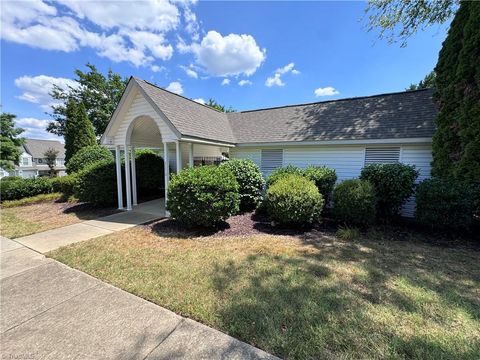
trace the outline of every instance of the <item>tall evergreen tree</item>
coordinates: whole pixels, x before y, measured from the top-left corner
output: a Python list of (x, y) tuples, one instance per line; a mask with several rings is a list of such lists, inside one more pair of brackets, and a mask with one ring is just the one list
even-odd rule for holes
[(480, 178), (480, 20), (480, 2), (469, 2), (463, 1), (453, 20), (447, 37), (443, 44), (435, 71), (437, 75), (435, 98), (439, 108), (439, 113), (436, 119), (437, 129), (433, 139), (433, 174), (442, 177), (451, 177), (469, 182), (479, 182)]
[(65, 142), (65, 160), (66, 162), (79, 150), (84, 147), (89, 146), (96, 145), (96, 139), (93, 126), (87, 115), (85, 107), (82, 103), (78, 103), (75, 99), (71, 98), (67, 103), (65, 112), (66, 116), (64, 136)]
[(24, 143), (24, 139), (19, 136), (25, 129), (15, 127), (15, 121), (16, 115), (8, 113), (2, 113), (0, 119), (0, 167), (6, 170), (13, 170), (15, 165), (18, 165), (21, 153), (20, 146)]

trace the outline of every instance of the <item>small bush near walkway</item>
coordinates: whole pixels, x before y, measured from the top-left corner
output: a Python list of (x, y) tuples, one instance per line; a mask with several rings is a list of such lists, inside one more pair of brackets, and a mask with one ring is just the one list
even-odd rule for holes
[(240, 211), (246, 211), (255, 209), (262, 199), (262, 190), (265, 183), (261, 172), (258, 166), (251, 160), (232, 159), (224, 162), (219, 166), (227, 168), (234, 174), (239, 185), (240, 205)]
[(310, 180), (314, 182), (318, 190), (322, 195), (324, 199), (326, 204), (328, 204), (330, 200), (337, 178), (336, 171), (325, 166), (310, 166), (302, 171), (303, 176)]
[(418, 222), (432, 229), (443, 229), (468, 230), (472, 224), (474, 208), (473, 193), (469, 187), (455, 180), (446, 180), (435, 178), (425, 180), (418, 185), (416, 192), (416, 218)]
[(418, 173), (414, 166), (398, 163), (396, 164), (371, 164), (364, 167), (361, 172), (360, 179), (370, 181), (374, 187), (377, 198), (377, 216), (387, 219), (398, 214), (404, 202), (413, 194)]
[(53, 191), (61, 193), (67, 198), (74, 194), (74, 188), (78, 177), (75, 173), (69, 175), (60, 177), (52, 178)]
[(104, 160), (90, 165), (78, 173), (76, 182), (74, 186), (74, 194), (81, 202), (89, 202), (100, 205), (113, 205), (117, 200), (116, 170), (115, 166), (115, 162), (108, 160)]
[(324, 205), (324, 200), (313, 182), (300, 175), (291, 174), (275, 182), (267, 191), (267, 207), (269, 216), (275, 221), (283, 225), (301, 226), (311, 224), (318, 221)]
[(279, 180), (289, 175), (298, 175), (302, 176), (302, 170), (299, 168), (292, 165), (288, 165), (285, 167), (283, 167), (275, 169), (267, 178), (266, 183), (267, 187), (269, 187)]
[(136, 167), (136, 173), (138, 192), (139, 197), (159, 196), (163, 196), (163, 191), (165, 187), (164, 166), (164, 159), (152, 151), (143, 149), (136, 151), (136, 159), (135, 163)]
[(333, 212), (336, 219), (341, 222), (350, 225), (365, 227), (369, 226), (374, 222), (376, 214), (376, 197), (373, 185), (367, 181), (356, 179), (346, 180), (336, 186), (333, 192)]
[(39, 178), (25, 179), (17, 179), (10, 181), (0, 181), (0, 195), (1, 201), (14, 200), (35, 196), (41, 194), (46, 194), (54, 192), (53, 182), (51, 178), (43, 177), (37, 177)]
[(171, 212), (171, 216), (180, 221), (188, 227), (212, 227), (239, 211), (240, 198), (239, 195), (239, 186), (232, 172), (225, 166), (203, 166), (183, 170), (179, 174), (174, 176), (169, 183), (167, 209)]
[(90, 146), (87, 146), (77, 151), (66, 164), (67, 173), (69, 174), (76, 173), (84, 169), (90, 165), (97, 162), (102, 161), (108, 160), (113, 161), (114, 159), (112, 152), (106, 148), (102, 146), (98, 145), (94, 145)]

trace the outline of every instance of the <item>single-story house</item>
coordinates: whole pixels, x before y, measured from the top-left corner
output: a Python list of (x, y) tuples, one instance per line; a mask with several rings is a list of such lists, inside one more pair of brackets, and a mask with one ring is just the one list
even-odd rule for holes
[(49, 148), (58, 151), (57, 157), (55, 162), (54, 171), (57, 177), (66, 175), (65, 162), (65, 151), (64, 146), (61, 142), (53, 140), (25, 139), (25, 143), (21, 147), (22, 152), (19, 165), (12, 171), (5, 173), (5, 176), (19, 176), (23, 178), (33, 178), (41, 176), (50, 176), (50, 169), (44, 154)]
[[(118, 197), (119, 207), (123, 208), (122, 180), (120, 163), (121, 151), (144, 147), (158, 148), (169, 166), (165, 166), (165, 180), (167, 185), (171, 171), (178, 172), (197, 163), (215, 162), (223, 156), (254, 160), (266, 177), (273, 169), (290, 164), (302, 168), (311, 165), (325, 165), (336, 170), (339, 181), (358, 177), (365, 164), (400, 162), (415, 165), (420, 172), (419, 181), (429, 177), (432, 158), (431, 141), (435, 130), (434, 121), (436, 110), (430, 89), (385, 94), (269, 108), (230, 113), (224, 113), (158, 87), (146, 81), (132, 77), (129, 82), (118, 106), (114, 113), (102, 138), (102, 144), (116, 150)], [(137, 204), (135, 163), (130, 151), (125, 151), (126, 193), (126, 209), (130, 210)], [(414, 202), (409, 200), (402, 211), (405, 216), (413, 216)], [(166, 192), (165, 201), (169, 200)]]

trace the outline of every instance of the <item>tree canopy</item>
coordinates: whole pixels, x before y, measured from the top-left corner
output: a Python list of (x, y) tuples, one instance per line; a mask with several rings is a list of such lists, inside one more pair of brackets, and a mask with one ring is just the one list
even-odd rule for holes
[(128, 78), (123, 79), (120, 75), (115, 73), (110, 69), (106, 75), (99, 72), (93, 64), (87, 63), (86, 65), (89, 70), (85, 73), (79, 69), (75, 69), (76, 80), (78, 86), (65, 89), (54, 85), (54, 89), (50, 95), (55, 99), (61, 102), (59, 105), (52, 105), (52, 116), (54, 120), (49, 123), (46, 130), (62, 137), (65, 133), (67, 105), (68, 99), (76, 99), (74, 101), (83, 103), (88, 117), (93, 125), (96, 136), (100, 137), (104, 132), (112, 114), (119, 102), (128, 81)]
[(19, 165), (20, 157), (22, 152), (20, 147), (24, 143), (24, 139), (19, 136), (25, 131), (21, 128), (15, 127), (15, 121), (16, 115), (9, 113), (2, 113), (0, 116), (0, 167), (6, 170), (13, 170), (15, 165)]
[(206, 105), (215, 109), (222, 112), (228, 113), (235, 112), (235, 111), (230, 105), (228, 108), (225, 106), (218, 103), (212, 98), (210, 98), (205, 105)]
[(461, 2), (460, 7), (453, 20), (447, 37), (440, 52), (438, 62), (435, 68), (436, 76), (436, 90), (434, 98), (440, 110), (436, 119), (437, 130), (433, 138), (433, 174), (445, 178), (451, 177), (471, 183), (480, 182), (480, 23), (480, 2), (466, 2)]
[(44, 156), (46, 160), (46, 162), (50, 170), (50, 176), (53, 177), (54, 175), (54, 169), (57, 157), (57, 156), (59, 152), (58, 150), (51, 148), (50, 148), (45, 151)]
[(459, 0), (426, 0), (416, 1), (394, 0), (369, 0), (366, 12), (369, 23), (369, 30), (380, 29), (379, 37), (387, 39), (390, 42), (396, 42), (400, 41), (402, 46), (406, 46), (408, 38), (414, 34), (419, 30), (435, 24), (441, 24), (445, 22), (455, 13), (458, 8)]
[(65, 160), (66, 162), (79, 150), (87, 146), (91, 146), (96, 145), (96, 138), (92, 124), (88, 118), (84, 104), (71, 97), (67, 102), (65, 114), (66, 115), (64, 132), (65, 146)]
[(436, 87), (435, 86), (435, 83), (436, 75), (435, 71), (431, 71), (430, 73), (425, 76), (423, 80), (416, 84), (410, 84), (408, 88), (405, 89), (409, 91)]

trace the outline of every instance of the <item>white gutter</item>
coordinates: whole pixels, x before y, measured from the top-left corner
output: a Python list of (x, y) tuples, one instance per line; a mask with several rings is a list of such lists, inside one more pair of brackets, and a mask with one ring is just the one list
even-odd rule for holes
[(201, 144), (218, 146), (223, 147), (232, 147), (232, 148), (236, 146), (235, 144), (219, 142), (207, 140), (199, 139), (195, 138), (183, 137), (179, 139), (180, 142), (184, 142)]
[(352, 145), (375, 144), (404, 144), (427, 143), (431, 143), (433, 139), (428, 137), (426, 138), (409, 138), (387, 139), (375, 139), (353, 140), (337, 140), (315, 141), (290, 141), (268, 142), (246, 143), (239, 143), (235, 145), (238, 147), (262, 147), (285, 146), (290, 146), (329, 145)]

